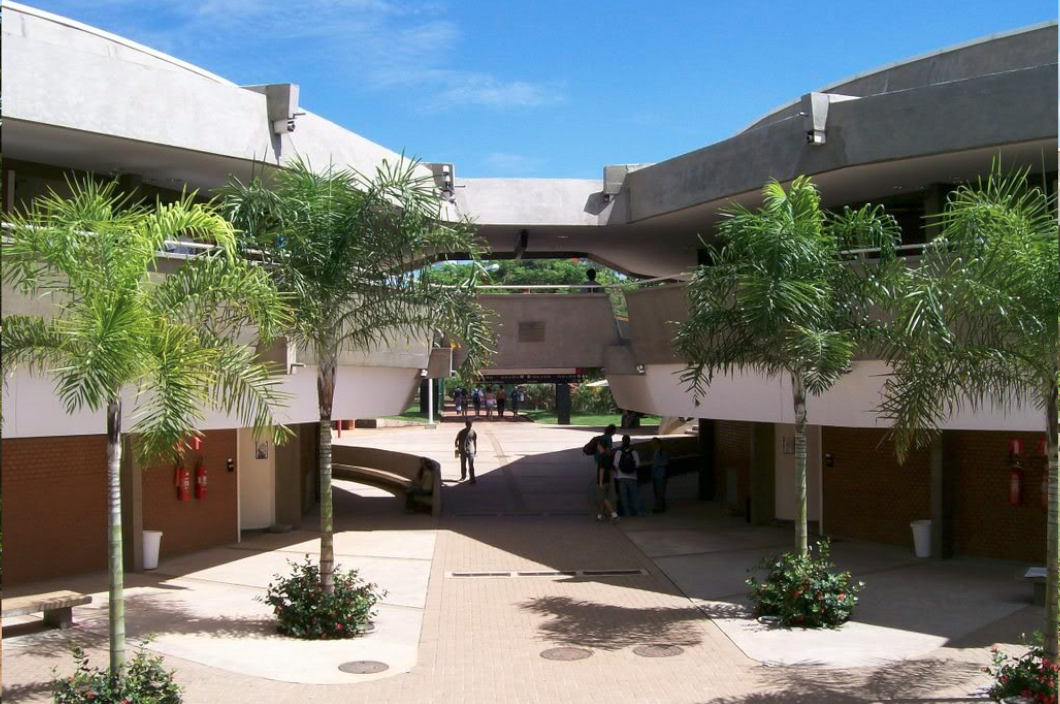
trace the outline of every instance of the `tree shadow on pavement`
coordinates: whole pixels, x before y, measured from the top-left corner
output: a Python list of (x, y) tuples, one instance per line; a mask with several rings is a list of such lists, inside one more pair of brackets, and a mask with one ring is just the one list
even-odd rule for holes
[(551, 618), (538, 627), (540, 633), (551, 642), (574, 646), (591, 647), (603, 650), (616, 650), (636, 645), (663, 644), (691, 647), (699, 644), (702, 640), (700, 628), (704, 618), (698, 609), (691, 607), (673, 609), (661, 608), (632, 608), (555, 596), (527, 600), (519, 605), (522, 610)]
[[(758, 672), (758, 692), (747, 695), (706, 700), (705, 704), (864, 704), (883, 701), (898, 704), (916, 704), (972, 702), (984, 702), (983, 696), (970, 693), (977, 685), (976, 676), (981, 674), (980, 667), (972, 663), (941, 659), (901, 660), (875, 668), (838, 669), (798, 667), (760, 668)], [(962, 685), (967, 685), (963, 693), (936, 694)]]

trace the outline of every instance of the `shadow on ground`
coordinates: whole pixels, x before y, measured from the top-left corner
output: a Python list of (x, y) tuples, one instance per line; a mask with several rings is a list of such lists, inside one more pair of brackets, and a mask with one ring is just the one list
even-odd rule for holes
[(565, 597), (551, 596), (526, 601), (519, 605), (521, 609), (550, 619), (539, 627), (542, 636), (555, 643), (606, 650), (615, 650), (647, 643), (675, 645), (689, 647), (697, 645), (702, 641), (697, 624), (703, 617), (698, 609), (691, 607), (676, 609), (646, 608), (631, 608), (572, 599)]
[(899, 704), (923, 704), (947, 702), (984, 702), (983, 696), (969, 692), (940, 697), (931, 693), (967, 684), (970, 691), (974, 679), (979, 673), (979, 668), (971, 663), (941, 659), (904, 660), (871, 669), (843, 670), (800, 667), (774, 668), (760, 668), (758, 672), (758, 692), (742, 696), (706, 700), (703, 704), (864, 704), (883, 701)]

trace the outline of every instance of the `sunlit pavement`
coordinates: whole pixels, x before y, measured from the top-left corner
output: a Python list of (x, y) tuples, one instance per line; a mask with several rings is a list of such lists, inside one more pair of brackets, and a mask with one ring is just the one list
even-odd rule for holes
[[(276, 636), (265, 605), (253, 599), (286, 561), (316, 552), (315, 516), (307, 516), (300, 532), (246, 536), (242, 543), (164, 560), (156, 572), (128, 575), (127, 612), (131, 636), (154, 635), (148, 649), (163, 654), (186, 690), (186, 702), (328, 702), (749, 702), (976, 701), (987, 681), (980, 671), (994, 642), (1013, 643), (1042, 623), (1044, 609), (1030, 605), (1030, 588), (1017, 579), (1020, 564), (968, 559), (935, 562), (915, 559), (908, 548), (839, 541), (833, 547), (834, 560), (868, 583), (853, 621), (836, 631), (771, 630), (746, 617), (743, 578), (761, 556), (789, 548), (790, 527), (753, 527), (693, 498), (694, 477), (673, 480), (668, 514), (622, 520), (616, 525), (592, 521), (587, 500), (593, 466), (579, 449), (595, 431), (506, 421), (478, 422), (477, 484), (461, 483), (452, 443), (460, 424), (442, 423), (437, 427), (345, 431), (339, 441), (432, 456), (443, 465), (445, 516), (405, 515), (400, 500), (375, 487), (338, 481), (336, 495), (336, 550), (338, 561), (387, 589), (374, 632), (357, 640), (310, 643)], [(51, 667), (73, 669), (63, 644), (80, 642), (100, 665), (106, 661), (106, 575), (90, 575), (8, 590), (8, 595), (65, 587), (94, 594), (94, 604), (75, 609), (76, 628), (63, 632), (7, 622), (3, 642), (3, 701), (47, 701)], [(363, 660), (384, 662), (389, 668), (378, 675), (346, 674), (337, 665)], [(590, 657), (571, 661), (543, 659), (541, 653), (556, 647), (583, 649)]]

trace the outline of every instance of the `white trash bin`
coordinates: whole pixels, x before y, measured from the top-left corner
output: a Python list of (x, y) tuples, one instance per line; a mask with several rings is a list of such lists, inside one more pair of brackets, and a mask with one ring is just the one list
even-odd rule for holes
[(160, 545), (163, 533), (160, 531), (142, 530), (143, 542), (143, 566), (144, 570), (157, 568), (158, 564), (160, 549)]
[(913, 534), (915, 554), (917, 558), (926, 558), (931, 556), (931, 527), (932, 521), (929, 519), (911, 521), (911, 526)]

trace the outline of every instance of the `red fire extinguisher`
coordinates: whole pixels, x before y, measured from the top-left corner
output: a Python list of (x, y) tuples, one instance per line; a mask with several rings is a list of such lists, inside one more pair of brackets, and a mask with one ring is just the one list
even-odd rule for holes
[(207, 470), (200, 459), (195, 469), (195, 499), (202, 499), (206, 498), (207, 492)]
[(1022, 502), (1022, 493), (1023, 473), (1019, 463), (1013, 463), (1010, 470), (1009, 481), (1009, 501), (1010, 505), (1020, 505)]
[(190, 476), (188, 470), (182, 465), (177, 465), (175, 472), (175, 478), (174, 482), (176, 487), (178, 500), (183, 501), (187, 501), (191, 499), (190, 484)]

